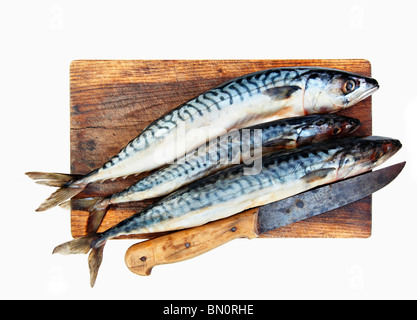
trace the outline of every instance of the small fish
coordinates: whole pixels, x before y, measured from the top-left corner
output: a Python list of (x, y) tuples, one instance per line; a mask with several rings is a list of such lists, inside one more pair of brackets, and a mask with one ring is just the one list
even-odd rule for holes
[(64, 254), (87, 253), (91, 251), (89, 258), (90, 276), (90, 286), (94, 285), (103, 254), (103, 249), (107, 240), (123, 235), (170, 231), (198, 226), (216, 220), (224, 218), (248, 209), (274, 202), (324, 184), (330, 183), (368, 171), (384, 162), (397, 152), (401, 148), (401, 144), (398, 140), (382, 137), (373, 136), (364, 138), (349, 137), (340, 139), (336, 139), (305, 146), (283, 153), (278, 152), (262, 157), (262, 171), (255, 175), (244, 175), (244, 164), (231, 167), (195, 182), (171, 194), (121, 222), (102, 233), (95, 233), (57, 246), (53, 252)]
[[(238, 129), (266, 122), (289, 117), (320, 113), (331, 113), (351, 106), (369, 96), (379, 88), (377, 81), (371, 78), (335, 69), (311, 67), (294, 67), (290, 68), (277, 68), (257, 72), (234, 79), (204, 93), (193, 99), (186, 102), (150, 124), (134, 139), (125, 146), (121, 151), (102, 166), (83, 176), (36, 172), (27, 172), (29, 177), (43, 184), (61, 187), (41, 204), (36, 211), (44, 211), (59, 204), (81, 192), (89, 183), (98, 182), (148, 171), (158, 168), (167, 163), (171, 163), (201, 145), (233, 129)], [(189, 140), (189, 135), (194, 129), (204, 132)]]
[[(110, 205), (124, 202), (137, 201), (164, 196), (192, 182), (230, 166), (244, 162), (249, 159), (254, 161), (250, 154), (256, 149), (255, 130), (260, 130), (260, 143), (265, 149), (260, 148), (260, 155), (282, 149), (288, 149), (333, 138), (340, 138), (348, 135), (355, 131), (361, 125), (359, 120), (335, 114), (323, 114), (289, 118), (261, 124), (244, 129), (236, 130), (211, 141), (172, 164), (152, 173), (124, 190), (107, 197), (76, 199), (65, 202), (60, 206), (65, 207), (69, 205), (74, 209), (90, 211), (87, 227), (87, 233), (96, 232), (100, 225)], [(243, 140), (246, 136), (248, 145), (245, 149)]]

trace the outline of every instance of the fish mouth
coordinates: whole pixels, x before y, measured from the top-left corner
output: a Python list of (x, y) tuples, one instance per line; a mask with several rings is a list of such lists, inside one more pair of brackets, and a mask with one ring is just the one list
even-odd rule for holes
[(365, 91), (358, 97), (358, 101), (360, 101), (368, 97), (378, 90), (379, 89), (379, 85), (377, 84), (373, 87), (372, 87), (369, 89)]
[(373, 84), (372, 82), (372, 87), (369, 88), (361, 93), (356, 97), (355, 97), (350, 101), (350, 105), (356, 104), (357, 103), (369, 97), (370, 96), (379, 89), (379, 84), (378, 84), (375, 79)]
[(348, 123), (349, 127), (350, 127), (349, 134), (352, 133), (358, 129), (359, 129), (359, 128), (362, 124), (360, 120), (359, 119), (351, 118)]
[(387, 144), (387, 146), (385, 152), (391, 156), (398, 152), (402, 147), (402, 145), (400, 141), (396, 139), (391, 139)]

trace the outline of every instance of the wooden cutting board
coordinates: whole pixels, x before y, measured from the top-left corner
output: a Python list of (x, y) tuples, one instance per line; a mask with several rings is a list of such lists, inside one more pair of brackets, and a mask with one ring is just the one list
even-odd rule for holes
[[(70, 120), (71, 172), (75, 174), (85, 174), (100, 166), (140, 133), (149, 124), (172, 109), (205, 91), (233, 78), (253, 72), (276, 67), (299, 66), (315, 66), (335, 68), (371, 76), (371, 66), (369, 61), (360, 59), (334, 59), (330, 60), (113, 60), (109, 61), (95, 60), (79, 60), (71, 62), (70, 71)], [(262, 235), (260, 237), (318, 237), (347, 238), (356, 237), (365, 238), (371, 236), (371, 196), (352, 204)], [(105, 230), (157, 200), (153, 199), (140, 202), (135, 202), (111, 206), (98, 232)], [(359, 136), (372, 135), (371, 98), (367, 98), (353, 107), (339, 113), (356, 118), (362, 121), (362, 127), (354, 134)], [(123, 189), (146, 175), (146, 173), (136, 176), (98, 184), (91, 184), (79, 197), (107, 195)], [(76, 238), (84, 235), (88, 216), (87, 211), (71, 210), (71, 226), (72, 236)], [(156, 235), (140, 235), (124, 237), (138, 239), (151, 237)]]

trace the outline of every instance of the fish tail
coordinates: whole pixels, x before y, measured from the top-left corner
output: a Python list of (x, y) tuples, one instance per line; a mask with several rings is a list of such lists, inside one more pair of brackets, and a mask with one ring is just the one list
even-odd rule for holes
[(108, 200), (108, 198), (98, 197), (93, 197), (91, 198), (85, 198), (73, 199), (63, 202), (59, 206), (66, 209), (80, 210), (85, 211), (89, 211), (89, 215), (87, 225), (87, 234), (95, 233), (98, 229), (108, 209), (111, 204)]
[(77, 180), (84, 176), (81, 175), (71, 174), (54, 173), (40, 172), (26, 172), (26, 175), (32, 179), (35, 180), (36, 183), (49, 186), (56, 187), (61, 187), (71, 180)]
[(53, 254), (57, 253), (66, 255), (71, 254), (86, 254), (90, 252), (88, 260), (89, 267), (90, 273), (90, 286), (93, 287), (95, 283), (97, 277), (98, 271), (102, 261), (103, 257), (103, 251), (106, 241), (96, 242), (100, 235), (96, 233), (77, 239), (67, 242), (62, 244), (54, 248)]
[(96, 233), (93, 235), (89, 235), (73, 240), (64, 243), (54, 248), (53, 253), (53, 254), (57, 253), (65, 255), (74, 254), (87, 254), (92, 248), (91, 246), (93, 242), (97, 237)]
[(36, 210), (37, 212), (46, 210), (58, 205), (68, 199), (69, 199), (83, 191), (87, 183), (82, 183), (82, 179), (86, 176), (56, 173), (32, 172), (27, 172), (26, 175), (33, 179), (38, 183), (50, 186), (59, 187), (59, 189), (53, 193), (52, 193), (50, 197), (43, 202)]
[(103, 257), (103, 251), (105, 243), (96, 248), (93, 248), (90, 253), (88, 260), (90, 276), (90, 287), (94, 287), (96, 280), (99, 268), (101, 264)]
[(96, 203), (101, 201), (104, 198), (100, 197), (91, 197), (87, 198), (83, 198), (71, 199), (63, 202), (59, 204), (60, 207), (64, 209), (69, 209), (85, 211), (89, 211), (91, 207), (95, 205)]
[(89, 211), (89, 216), (87, 224), (87, 233), (89, 234), (97, 232), (98, 228), (99, 228), (104, 217), (109, 208), (110, 204), (106, 199), (100, 199), (100, 201), (96, 202), (96, 204), (91, 207)]
[(56, 206), (68, 199), (82, 192), (85, 187), (85, 184), (84, 186), (76, 187), (64, 186), (58, 189), (58, 190), (51, 194), (51, 196), (44, 201), (35, 211), (40, 212), (40, 211), (44, 211)]

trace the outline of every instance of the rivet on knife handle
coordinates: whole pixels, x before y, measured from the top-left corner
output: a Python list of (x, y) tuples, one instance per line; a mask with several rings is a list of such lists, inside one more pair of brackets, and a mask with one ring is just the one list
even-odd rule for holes
[(184, 230), (172, 233), (133, 245), (128, 249), (125, 255), (125, 262), (128, 268), (133, 272), (140, 275), (150, 275), (152, 268), (158, 265), (178, 262), (193, 258), (237, 238), (247, 238), (251, 239), (257, 237), (256, 229), (257, 223), (257, 215), (258, 209), (252, 209), (242, 213), (198, 227)]

